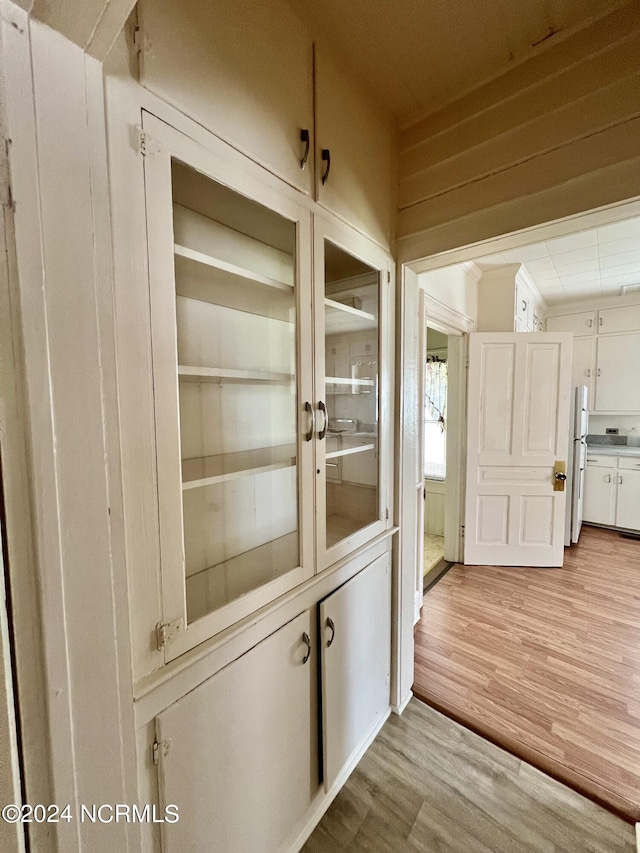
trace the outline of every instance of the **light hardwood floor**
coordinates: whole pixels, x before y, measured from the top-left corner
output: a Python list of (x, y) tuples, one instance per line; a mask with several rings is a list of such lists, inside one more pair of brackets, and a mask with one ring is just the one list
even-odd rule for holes
[(392, 715), (304, 847), (305, 853), (488, 853), (635, 853), (634, 827), (417, 700), (413, 699), (401, 717)]
[(476, 731), (633, 821), (640, 819), (640, 540), (621, 539), (615, 532), (586, 527), (577, 546), (567, 550), (563, 569), (543, 569), (455, 566), (425, 596), (421, 619), (416, 628), (416, 655), (415, 694)]

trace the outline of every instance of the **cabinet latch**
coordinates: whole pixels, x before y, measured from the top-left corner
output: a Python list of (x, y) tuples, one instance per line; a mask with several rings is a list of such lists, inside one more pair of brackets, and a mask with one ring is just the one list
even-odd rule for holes
[(158, 649), (161, 650), (182, 631), (182, 619), (180, 618), (167, 623), (160, 623), (156, 626), (157, 642)]
[(154, 741), (152, 748), (152, 757), (154, 766), (158, 765), (161, 758), (163, 759), (167, 757), (173, 740), (169, 738), (161, 741), (162, 742)]

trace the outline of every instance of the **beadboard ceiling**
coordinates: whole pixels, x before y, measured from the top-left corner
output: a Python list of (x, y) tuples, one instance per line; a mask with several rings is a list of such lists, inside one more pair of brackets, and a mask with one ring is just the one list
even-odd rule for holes
[(626, 292), (623, 288), (640, 287), (640, 217), (611, 224), (546, 241), (478, 258), (473, 262), (483, 271), (505, 264), (522, 263), (530, 275), (548, 305), (581, 299), (620, 295)]
[(548, 45), (561, 39), (582, 26), (625, 4), (623, 0), (475, 0), (291, 0), (295, 7), (349, 64), (360, 79), (386, 108), (402, 123), (432, 111)]

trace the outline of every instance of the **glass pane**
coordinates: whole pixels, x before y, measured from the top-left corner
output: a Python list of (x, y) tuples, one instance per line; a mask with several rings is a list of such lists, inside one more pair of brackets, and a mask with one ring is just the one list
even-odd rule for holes
[(379, 519), (379, 466), (378, 443), (379, 405), (378, 383), (379, 321), (379, 272), (325, 240), (325, 395), (328, 412), (328, 428), (326, 442), (326, 546), (330, 546)]
[(299, 566), (299, 510), (298, 506), (295, 272), (295, 224), (209, 179), (175, 160), (172, 165), (178, 363), (187, 616), (189, 623)]

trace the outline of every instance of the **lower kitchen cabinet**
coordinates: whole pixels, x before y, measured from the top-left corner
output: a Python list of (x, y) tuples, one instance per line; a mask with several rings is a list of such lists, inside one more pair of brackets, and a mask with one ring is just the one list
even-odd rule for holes
[[(617, 527), (636, 530), (640, 529), (640, 466), (640, 460), (621, 460), (619, 462), (619, 469), (617, 473), (617, 492), (616, 523)], [(628, 461), (638, 469), (635, 470), (622, 466), (622, 462), (627, 463)]]
[(613, 525), (615, 518), (615, 459), (611, 458), (604, 463), (608, 467), (603, 467), (596, 462), (591, 462), (588, 457), (585, 473), (584, 490), (584, 502), (583, 517), (585, 522), (591, 522), (595, 524)]
[(390, 558), (388, 554), (381, 557), (321, 602), (319, 606), (321, 657), (323, 758), (325, 789), (329, 790), (345, 766), (358, 753), (376, 726), (380, 724), (389, 709), (390, 683), (390, 615), (391, 609)]
[(344, 772), (352, 768), (389, 713), (391, 592), (390, 553), (385, 553), (332, 592), (155, 716), (154, 760), (157, 765), (160, 811), (173, 804), (179, 808), (179, 822), (162, 824), (162, 853), (280, 853), (286, 851), (310, 820), (319, 818), (319, 804)]
[(304, 815), (319, 784), (317, 764), (317, 677), (314, 635), (311, 612), (306, 611), (157, 716), (156, 721), (160, 807), (175, 803), (179, 809), (180, 821), (163, 825), (162, 853), (257, 853), (275, 853)]

